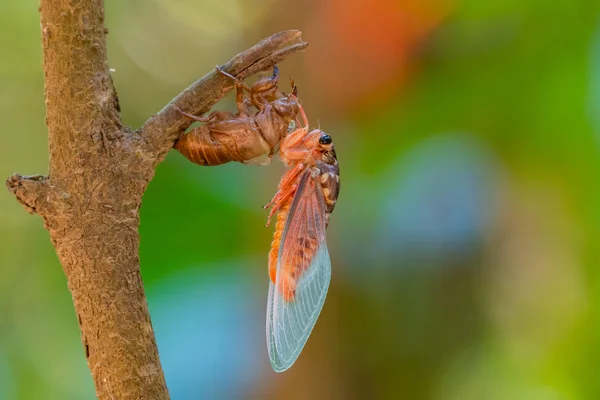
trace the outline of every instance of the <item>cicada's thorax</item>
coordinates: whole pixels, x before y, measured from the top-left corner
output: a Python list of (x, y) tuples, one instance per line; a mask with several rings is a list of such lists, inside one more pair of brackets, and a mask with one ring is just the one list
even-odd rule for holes
[(331, 160), (332, 164), (321, 161), (317, 161), (317, 166), (320, 171), (318, 179), (322, 189), (326, 212), (326, 223), (328, 226), (330, 215), (334, 209), (339, 195), (340, 187), (339, 165), (338, 165), (334, 150), (332, 150), (332, 158)]

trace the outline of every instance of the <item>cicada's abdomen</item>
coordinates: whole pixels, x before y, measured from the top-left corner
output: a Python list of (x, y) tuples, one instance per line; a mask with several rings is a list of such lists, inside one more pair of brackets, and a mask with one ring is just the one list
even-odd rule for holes
[(282, 235), (285, 227), (285, 223), (286, 223), (290, 205), (290, 202), (288, 201), (280, 208), (277, 216), (277, 220), (273, 240), (271, 245), (271, 249), (269, 253), (269, 276), (273, 284), (277, 283), (276, 282), (277, 265), (279, 249)]
[(204, 166), (213, 166), (223, 164), (232, 161), (237, 161), (236, 155), (232, 147), (214, 139), (210, 134), (209, 129), (203, 126), (195, 129), (184, 135), (178, 140), (174, 147), (189, 160), (197, 164)]

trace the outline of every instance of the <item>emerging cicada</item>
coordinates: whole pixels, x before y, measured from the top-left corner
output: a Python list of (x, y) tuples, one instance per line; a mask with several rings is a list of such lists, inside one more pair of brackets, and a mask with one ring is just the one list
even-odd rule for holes
[[(196, 164), (212, 166), (234, 161), (249, 164), (268, 165), (278, 149), (279, 143), (288, 132), (288, 128), (295, 121), (299, 108), (296, 96), (296, 88), (292, 81), (292, 95), (287, 95), (277, 90), (279, 75), (279, 69), (274, 65), (273, 76), (259, 79), (251, 88), (236, 78), (217, 67), (220, 73), (234, 80), (237, 89), (236, 98), (238, 114), (222, 111), (214, 111), (205, 117), (198, 117), (179, 110), (184, 116), (206, 123), (182, 136), (176, 143), (174, 147), (188, 159)], [(245, 96), (245, 91), (249, 92), (249, 97)]]
[(277, 193), (264, 208), (272, 207), (267, 224), (277, 211), (277, 222), (269, 257), (270, 288), (267, 309), (267, 343), (271, 365), (276, 372), (281, 372), (291, 367), (301, 352), (311, 332), (323, 306), (328, 289), (331, 275), (331, 265), (327, 247), (325, 231), (338, 196), (340, 187), (338, 162), (331, 137), (319, 129), (308, 132), (308, 120), (300, 105), (304, 125), (284, 138), (280, 147), (280, 157), (288, 168), (281, 180)]

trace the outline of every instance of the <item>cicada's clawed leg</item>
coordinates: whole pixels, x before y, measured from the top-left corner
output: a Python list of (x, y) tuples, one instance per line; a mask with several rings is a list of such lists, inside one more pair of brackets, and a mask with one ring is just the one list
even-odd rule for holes
[(244, 100), (244, 90), (248, 91), (250, 95), (250, 101), (259, 111), (264, 109), (265, 106), (277, 98), (277, 85), (279, 78), (279, 70), (275, 64), (273, 66), (273, 75), (269, 77), (261, 78), (250, 87), (239, 79), (232, 75), (224, 71), (221, 67), (217, 66), (216, 68), (219, 73), (231, 79), (235, 82), (237, 90), (236, 101), (240, 112), (248, 113), (248, 107)]
[(251, 87), (251, 91), (250, 95), (252, 103), (260, 110), (265, 107), (264, 106), (277, 98), (277, 86), (279, 78), (279, 70), (277, 66), (273, 63), (273, 75), (269, 77), (261, 78)]
[(236, 87), (241, 87), (249, 92), (251, 91), (250, 87), (242, 81), (236, 77), (229, 73), (225, 71), (221, 67), (217, 65), (216, 67), (216, 71), (224, 76), (229, 78), (235, 82)]
[(236, 103), (238, 111), (239, 116), (246, 117), (250, 115), (250, 104), (249, 100), (245, 98), (244, 94), (244, 90), (251, 91), (250, 87), (242, 81), (234, 76), (224, 71), (221, 67), (217, 66), (216, 71), (234, 81), (236, 89)]
[(181, 114), (191, 119), (201, 122), (206, 122), (210, 121), (214, 119), (214, 116), (210, 115), (205, 117), (199, 117), (181, 110), (177, 105), (174, 105), (175, 109)]
[(241, 117), (247, 117), (251, 115), (250, 108), (251, 104), (249, 100), (248, 99), (244, 97), (244, 92), (242, 87), (238, 86), (237, 88), (236, 95), (236, 103), (238, 111), (238, 115)]
[(270, 225), (270, 221), (272, 217), (288, 199), (294, 195), (298, 185), (294, 184), (289, 186), (283, 191), (279, 191), (276, 195), (277, 199), (274, 203), (272, 208), (268, 216), (267, 221), (265, 227), (268, 227)]
[(286, 187), (289, 187), (297, 178), (300, 173), (304, 168), (304, 166), (302, 163), (298, 163), (295, 167), (286, 172), (281, 181), (279, 185), (279, 189), (272, 199), (262, 209), (266, 209), (270, 207), (274, 204), (280, 202), (284, 192), (286, 191)]
[(178, 112), (187, 117), (196, 121), (207, 123), (212, 123), (229, 120), (234, 118), (233, 113), (226, 111), (214, 111), (206, 116), (200, 117), (194, 115), (183, 111), (177, 106), (175, 106)]
[(264, 93), (269, 91), (276, 87), (279, 79), (279, 70), (275, 63), (273, 66), (273, 75), (269, 77), (263, 77), (257, 80), (253, 86), (252, 85), (251, 91), (253, 94)]

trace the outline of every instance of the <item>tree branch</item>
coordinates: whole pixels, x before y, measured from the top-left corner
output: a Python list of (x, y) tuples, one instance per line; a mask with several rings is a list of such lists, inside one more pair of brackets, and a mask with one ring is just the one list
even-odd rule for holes
[[(107, 139), (119, 137), (121, 128), (118, 100), (108, 68), (104, 22), (103, 0), (42, 0), (40, 9), (44, 59), (46, 114), (46, 123), (48, 127), (50, 152), (50, 176), (55, 180), (69, 179), (73, 171), (81, 170), (83, 164), (91, 162), (97, 164), (102, 161), (90, 153), (97, 153), (96, 149), (105, 145)], [(71, 146), (63, 146), (63, 139), (68, 137)], [(82, 157), (72, 157), (74, 149)]]
[(17, 199), (25, 208), (31, 214), (37, 213), (41, 215), (45, 214), (48, 210), (47, 194), (48, 190), (48, 183), (47, 178), (41, 175), (22, 176), (19, 174), (13, 174), (6, 182), (6, 186), (9, 191), (15, 195)]
[[(140, 274), (139, 255), (139, 209), (143, 195), (157, 165), (172, 147), (175, 140), (191, 122), (175, 111), (174, 105), (198, 114), (204, 113), (233, 87), (232, 82), (213, 71), (192, 85), (146, 122), (140, 130), (134, 132), (121, 124), (119, 103), (107, 65), (103, 0), (42, 0), (40, 8), (44, 58), (45, 92), (50, 159), (48, 177), (12, 175), (5, 184), (28, 211), (42, 216), (65, 273), (80, 327), (86, 358), (100, 399), (169, 399), (168, 393), (158, 354)], [(223, 65), (225, 70), (243, 79), (306, 47), (306, 43), (287, 44), (301, 37), (299, 31), (286, 31), (267, 38)]]

